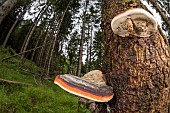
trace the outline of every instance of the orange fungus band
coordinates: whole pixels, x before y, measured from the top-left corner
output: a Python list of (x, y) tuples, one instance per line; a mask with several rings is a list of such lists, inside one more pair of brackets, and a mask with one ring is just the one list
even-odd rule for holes
[(74, 86), (74, 87), (68, 84), (68, 83), (61, 79), (59, 75), (58, 75), (55, 80), (56, 84), (57, 83), (64, 88), (67, 89), (68, 92), (71, 91), (70, 94), (72, 92), (78, 94), (80, 95), (78, 96), (82, 96), (88, 99), (88, 98), (91, 99), (97, 100), (100, 101), (104, 101), (102, 102), (107, 101), (109, 101), (113, 96), (114, 95), (106, 96), (102, 96), (96, 95), (92, 93), (79, 89), (78, 88)]

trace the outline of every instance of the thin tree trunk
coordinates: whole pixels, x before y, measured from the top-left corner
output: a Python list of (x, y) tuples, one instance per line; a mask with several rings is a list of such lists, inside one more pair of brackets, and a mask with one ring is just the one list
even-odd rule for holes
[[(62, 63), (62, 74), (64, 74), (64, 63), (63, 65)], [(65, 56), (63, 59), (63, 63), (65, 62), (66, 60)]]
[(85, 36), (85, 28), (86, 20), (87, 6), (88, 5), (87, 2), (86, 0), (86, 3), (85, 10), (83, 16), (83, 21), (81, 34), (81, 38), (79, 52), (79, 57), (78, 61), (77, 74), (76, 75), (80, 77), (81, 75), (81, 71), (82, 57), (83, 51), (83, 47)]
[[(83, 51), (84, 37), (84, 28), (82, 28), (82, 33), (80, 45), (79, 52), (79, 58), (78, 63), (77, 74), (75, 75), (80, 76), (81, 76), (81, 70), (82, 56)], [(83, 24), (84, 26), (84, 21)]]
[[(26, 51), (27, 48), (32, 35), (36, 27), (36, 26), (41, 18), (42, 14), (43, 16), (43, 12), (45, 12), (46, 8), (47, 10), (48, 5), (45, 5), (41, 10), (38, 15), (36, 19), (35, 20), (35, 21), (29, 31), (24, 42), (22, 47), (21, 52), (24, 51)], [(26, 54), (22, 54), (21, 57), (20, 62), (21, 66), (23, 63), (23, 59), (25, 55)]]
[[(71, 56), (68, 52), (69, 61), (69, 65), (67, 66), (68, 68), (67, 73), (72, 74), (72, 70), (73, 60), (73, 55), (71, 53)], [(68, 51), (72, 51), (72, 48), (70, 46), (74, 45), (73, 44), (71, 41), (69, 46), (68, 44)]]
[(11, 10), (17, 2), (19, 0), (6, 0), (0, 7), (0, 25), (3, 20)]
[(89, 47), (88, 42), (87, 44), (87, 51), (86, 55), (87, 53), (86, 58), (86, 73), (89, 72), (89, 49), (88, 51)]
[(8, 33), (2, 45), (2, 46), (4, 49), (9, 39), (9, 37), (10, 37), (13, 30), (17, 24), (18, 22), (22, 17), (25, 13), (30, 6), (31, 8), (31, 5), (28, 5), (18, 17), (13, 24)]
[[(35, 48), (37, 48), (39, 43), (41, 39), (43, 30), (42, 29), (39, 35), (38, 39), (35, 45)], [(36, 50), (33, 50), (33, 52), (31, 56), (31, 61), (33, 62)]]
[(59, 31), (60, 31), (60, 28), (62, 24), (64, 17), (72, 1), (73, 0), (70, 0), (65, 10), (66, 11), (64, 11), (59, 24), (57, 27), (57, 33), (55, 35), (54, 40), (51, 51), (48, 64), (47, 67), (48, 65), (47, 70), (47, 76), (49, 76), (50, 68), (52, 58), (54, 50), (54, 48), (56, 44), (57, 39)]
[[(34, 66), (33, 63), (34, 57), (36, 50), (37, 49), (33, 50), (33, 52), (31, 56), (31, 58), (30, 71), (32, 72), (34, 67), (32, 66)], [(38, 46), (38, 44), (41, 38), (42, 34), (42, 29), (39, 35), (38, 40), (36, 43), (35, 48), (39, 47)]]
[(33, 33), (36, 27), (36, 26), (41, 18), (41, 17), (43, 13), (46, 9), (44, 11), (45, 6), (47, 9), (47, 5), (45, 5), (41, 10), (35, 19), (33, 24), (32, 25), (29, 30), (29, 32), (28, 32), (23, 44), (20, 52), (24, 51), (25, 48), (27, 48), (28, 44)]
[[(36, 62), (37, 64), (41, 65), (42, 59), (43, 59), (42, 56), (44, 52), (45, 46), (44, 46), (39, 50), (39, 53), (37, 57)], [(42, 45), (45, 45), (47, 42), (47, 40), (49, 33), (47, 33), (51, 31), (49, 31), (50, 27), (50, 23), (47, 27), (44, 39), (43, 38), (43, 42)]]
[[(47, 69), (48, 66), (47, 65), (48, 60), (50, 56), (50, 52), (55, 39), (56, 38), (52, 36), (50, 37), (53, 39), (49, 40), (51, 44), (47, 47), (46, 48), (45, 55), (43, 56), (45, 56), (43, 61), (43, 57), (41, 60), (41, 67), (44, 67), (42, 68)], [(53, 30), (54, 30), (54, 29), (53, 28)]]
[(92, 60), (92, 43), (93, 35), (92, 37), (93, 29), (91, 24), (91, 31), (90, 44), (90, 50), (89, 63), (89, 71), (90, 71), (92, 63), (91, 64)]
[(100, 45), (100, 58), (99, 56), (100, 62), (100, 70), (102, 70), (103, 59), (102, 54), (103, 56), (102, 51), (102, 43), (98, 44)]
[[(103, 16), (102, 22), (103, 36), (105, 48), (104, 59), (103, 72), (105, 73), (107, 82), (109, 85), (113, 87), (114, 93), (114, 98), (108, 103), (110, 106), (110, 113), (169, 113), (168, 108), (170, 105), (170, 49), (159, 32), (159, 30), (156, 31), (156, 33), (149, 37), (145, 37), (141, 38), (137, 37), (119, 37), (112, 32), (110, 24), (113, 17), (122, 12), (126, 9), (133, 7), (143, 7), (138, 0), (133, 1), (113, 0), (102, 0), (102, 18)], [(106, 106), (102, 105), (100, 113), (105, 113), (108, 111)]]
[[(89, 72), (89, 42), (88, 40), (87, 43), (87, 51), (86, 64), (86, 73)], [(90, 25), (88, 25), (88, 37), (87, 35), (88, 39), (89, 41), (90, 36)]]
[(165, 22), (169, 29), (170, 29), (170, 21), (168, 17), (166, 15), (161, 7), (157, 4), (155, 0), (147, 0), (151, 2), (157, 11), (158, 11), (162, 18)]
[[(44, 69), (47, 67), (47, 63), (49, 56), (50, 51), (53, 44), (54, 39), (52, 38), (54, 37), (53, 34), (56, 29), (57, 29), (58, 23), (55, 21), (58, 21), (59, 17), (60, 16), (55, 14), (53, 22), (52, 21), (51, 26), (48, 26), (52, 28), (53, 29), (49, 31), (47, 30), (48, 33), (47, 33), (43, 42), (43, 44), (45, 44), (49, 41), (50, 41), (51, 44), (47, 47), (44, 46), (41, 50), (40, 53), (39, 59), (39, 63), (41, 67), (44, 67)], [(46, 40), (48, 39), (46, 38), (51, 38), (51, 40)]]
[[(47, 40), (47, 38), (50, 38), (47, 33), (43, 42), (43, 45), (44, 45), (49, 42), (48, 41), (50, 41), (50, 45), (49, 46), (45, 46), (43, 48), (41, 48), (41, 50), (40, 50), (40, 55), (39, 55), (39, 63), (41, 67), (43, 67), (45, 63), (43, 63), (43, 61), (47, 57), (50, 50), (49, 50), (53, 42), (52, 42), (52, 39), (51, 40)], [(45, 51), (46, 49), (47, 51)], [(52, 38), (52, 37), (51, 37)]]

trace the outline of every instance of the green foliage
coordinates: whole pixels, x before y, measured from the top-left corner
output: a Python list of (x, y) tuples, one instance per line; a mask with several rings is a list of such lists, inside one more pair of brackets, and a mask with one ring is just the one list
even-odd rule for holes
[[(78, 99), (77, 97), (66, 92), (53, 83), (53, 81), (47, 80), (42, 84), (36, 84), (33, 76), (29, 73), (23, 71), (18, 68), (18, 60), (17, 58), (13, 58), (8, 60), (8, 62), (0, 62), (0, 69), (1, 75), (0, 73), (0, 78), (16, 81), (24, 82), (26, 83), (33, 84), (33, 86), (26, 86), (0, 82), (0, 112), (3, 113), (53, 113), (77, 113), (78, 103)], [(8, 51), (8, 49), (1, 49), (0, 52), (0, 60), (10, 55)], [(84, 107), (80, 107), (80, 113), (90, 113), (88, 109)], [(28, 60), (26, 60), (26, 64), (30, 64)]]

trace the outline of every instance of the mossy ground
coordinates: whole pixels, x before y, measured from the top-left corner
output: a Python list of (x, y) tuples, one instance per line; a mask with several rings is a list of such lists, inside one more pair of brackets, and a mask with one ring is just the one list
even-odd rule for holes
[[(66, 92), (54, 84), (52, 80), (45, 80), (43, 84), (36, 78), (31, 74), (20, 69), (19, 68), (19, 57), (12, 58), (6, 61), (2, 62), (1, 61), (2, 59), (11, 55), (9, 49), (4, 49), (0, 48), (0, 78), (14, 81), (27, 83), (32, 84), (34, 85), (32, 86), (20, 85), (16, 84), (12, 84), (0, 82), (0, 113), (77, 113), (78, 105), (78, 99), (77, 97)], [(82, 107), (79, 112), (80, 113), (90, 113), (90, 111), (84, 107), (80, 106)], [(40, 68), (34, 65), (34, 71), (40, 71)], [(26, 65), (30, 65), (30, 61), (26, 60)]]

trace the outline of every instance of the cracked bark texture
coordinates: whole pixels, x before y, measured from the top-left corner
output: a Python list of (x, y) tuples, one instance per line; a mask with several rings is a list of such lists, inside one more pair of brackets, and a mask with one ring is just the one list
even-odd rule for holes
[[(111, 109), (111, 113), (170, 113), (168, 106), (170, 111), (170, 52), (170, 48), (163, 38), (158, 30), (153, 34), (149, 37), (142, 38), (136, 37), (127, 37), (123, 38), (116, 35), (112, 32), (110, 23), (114, 16), (132, 7), (143, 7), (141, 3), (137, 0), (102, 0), (102, 21), (103, 37), (105, 42), (104, 67), (103, 71), (106, 75), (107, 83), (113, 87), (115, 95), (113, 99), (109, 102)], [(103, 105), (100, 109), (100, 113), (106, 113), (106, 107)]]

